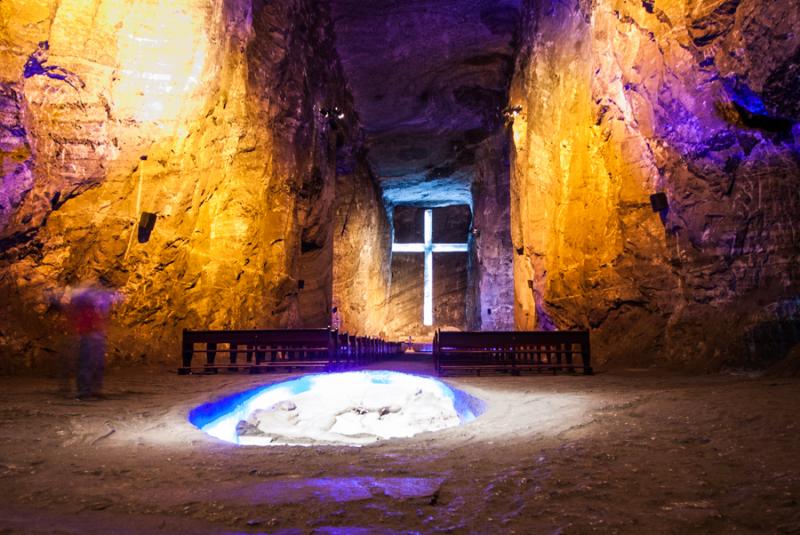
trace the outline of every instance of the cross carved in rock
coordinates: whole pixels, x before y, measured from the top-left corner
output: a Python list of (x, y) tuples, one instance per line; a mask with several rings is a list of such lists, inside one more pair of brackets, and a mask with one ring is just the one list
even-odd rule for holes
[(468, 243), (433, 243), (433, 209), (425, 209), (424, 214), (424, 243), (392, 243), (392, 253), (424, 253), (424, 293), (423, 324), (427, 326), (433, 325), (433, 253), (468, 252)]

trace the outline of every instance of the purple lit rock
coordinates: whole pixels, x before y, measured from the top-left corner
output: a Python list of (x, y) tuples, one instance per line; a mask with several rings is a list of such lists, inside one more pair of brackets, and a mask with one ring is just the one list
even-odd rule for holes
[[(599, 361), (712, 368), (768, 364), (782, 358), (800, 339), (800, 243), (796, 229), (800, 204), (800, 164), (795, 137), (799, 94), (796, 86), (800, 15), (793, 1), (704, 1), (687, 8), (680, 1), (621, 5), (604, 1), (571, 5), (530, 3), (526, 11), (521, 47), (511, 93), (513, 102), (521, 102), (527, 114), (514, 124), (515, 162), (512, 184), (512, 230), (514, 234), (517, 325), (528, 328), (547, 326), (592, 328), (595, 332), (593, 346)], [(650, 211), (649, 195), (660, 190), (666, 193), (670, 207), (663, 219)]]
[(471, 204), (470, 185), (473, 178), (477, 145), (497, 129), (502, 120), (500, 110), (506, 106), (506, 93), (514, 50), (513, 43), (519, 16), (519, 0), (447, 0), (432, 2), (333, 0), (337, 45), (370, 150), (369, 158), (382, 185), (387, 203), (424, 205)]

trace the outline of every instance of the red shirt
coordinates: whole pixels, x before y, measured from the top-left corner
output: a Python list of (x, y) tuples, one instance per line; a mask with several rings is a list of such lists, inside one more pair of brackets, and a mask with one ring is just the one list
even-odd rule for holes
[(105, 330), (105, 315), (103, 311), (99, 309), (90, 297), (86, 296), (82, 296), (72, 301), (70, 308), (70, 319), (73, 328), (76, 333), (82, 335), (97, 332), (101, 332)]

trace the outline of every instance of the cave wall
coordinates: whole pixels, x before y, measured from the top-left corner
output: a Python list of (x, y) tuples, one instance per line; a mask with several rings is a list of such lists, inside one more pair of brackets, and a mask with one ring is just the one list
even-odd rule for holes
[[(438, 253), (434, 252), (433, 257), (433, 329), (452, 330), (465, 330), (472, 311), (467, 308), (467, 299), (470, 292), (470, 283), (475, 284), (470, 279), (470, 254), (466, 252), (456, 252)], [(471, 207), (467, 205), (452, 205), (433, 209), (432, 240), (434, 244), (463, 243), (470, 243), (470, 234), (473, 219)], [(430, 339), (434, 337), (431, 332)]]
[[(420, 253), (393, 253), (390, 258), (390, 281), (387, 323), (387, 331), (393, 338), (406, 340), (409, 335), (418, 341), (432, 337), (435, 328), (423, 325), (424, 289), (424, 255)], [(391, 208), (392, 241), (396, 243), (424, 243), (424, 208), (402, 205)]]
[[(520, 46), (509, 101), (524, 108), (512, 125), (512, 233), (514, 249), (515, 321), (518, 328), (592, 328), (594, 354), (600, 363), (718, 369), (724, 366), (765, 365), (781, 358), (800, 339), (799, 312), (800, 114), (800, 11), (793, 0), (698, 0), (525, 2)], [(649, 195), (665, 191), (670, 208), (658, 214), (651, 210)]]
[[(114, 311), (109, 332), (111, 362), (167, 361), (177, 355), (180, 328), (241, 328), (328, 325), (331, 299), (333, 202), (336, 170), (335, 140), (329, 122), (319, 115), (320, 106), (336, 104), (352, 119), (354, 115), (335, 50), (327, 3), (308, 0), (277, 2), (186, 0), (159, 3), (118, 0), (13, 0), (0, 3), (0, 292), (0, 350), (7, 356), (3, 368), (40, 366), (62, 354), (69, 342), (58, 312), (52, 304), (68, 286), (97, 278), (119, 290), (125, 299)], [(149, 242), (138, 243), (137, 226), (142, 211), (158, 214)], [(344, 143), (351, 143), (353, 128), (346, 127)]]
[[(466, 330), (471, 310), (468, 301), (474, 290), (470, 270), (470, 255), (466, 252), (434, 252), (433, 257), (433, 324), (429, 326), (424, 325), (424, 253), (393, 252), (391, 256), (391, 273), (385, 332), (390, 338), (405, 340), (410, 335), (416, 342), (431, 342), (436, 329), (453, 330)], [(453, 205), (432, 209), (432, 243), (468, 243), (472, 219), (472, 213), (469, 205)], [(401, 205), (392, 208), (393, 242), (420, 244), (424, 242), (424, 207)]]
[(338, 310), (341, 331), (360, 336), (385, 336), (389, 294), (391, 229), (380, 191), (375, 182), (363, 151), (342, 150), (336, 185), (336, 207), (334, 231), (333, 288), (333, 304)]
[(468, 305), (468, 325), (471, 330), (514, 330), (514, 300), (513, 255), (510, 226), (510, 174), (507, 133), (501, 130), (483, 141), (476, 150), (475, 176), (472, 185), (473, 211), (473, 226), (476, 231), (472, 237), (470, 268), (472, 299)]

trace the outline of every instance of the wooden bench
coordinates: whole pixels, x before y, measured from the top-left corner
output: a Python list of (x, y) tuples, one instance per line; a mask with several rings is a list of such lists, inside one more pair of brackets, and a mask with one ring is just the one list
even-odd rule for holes
[[(399, 344), (391, 344), (378, 339), (352, 336), (327, 329), (224, 330), (184, 330), (182, 344), (182, 364), (177, 373), (184, 375), (192, 373), (216, 373), (220, 370), (237, 371), (243, 369), (256, 373), (276, 368), (297, 369), (317, 369), (327, 371), (335, 371), (364, 365), (389, 356), (399, 348)], [(194, 355), (205, 354), (206, 362), (201, 366), (193, 366)], [(226, 357), (226, 362), (219, 362), (218, 357)]]
[(559, 371), (575, 372), (579, 370), (586, 374), (592, 374), (590, 359), (590, 340), (588, 331), (502, 331), (480, 332), (453, 332), (437, 331), (434, 340), (433, 352), (436, 371), (441, 376), (448, 372), (473, 371), (478, 375), (482, 372), (507, 372), (517, 375), (524, 371), (550, 371), (555, 374)]

